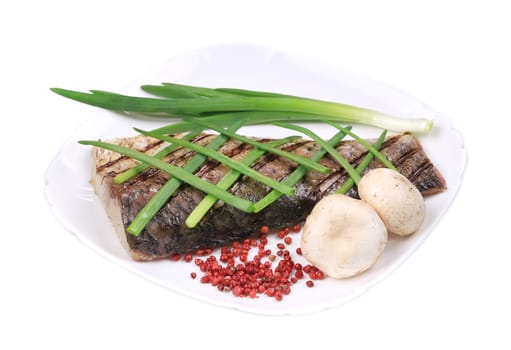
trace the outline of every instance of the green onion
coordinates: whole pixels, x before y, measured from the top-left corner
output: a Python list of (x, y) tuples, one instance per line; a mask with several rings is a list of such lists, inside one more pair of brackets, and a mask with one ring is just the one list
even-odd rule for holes
[[(68, 98), (91, 105), (112, 110), (129, 112), (152, 113), (160, 114), (164, 117), (173, 116), (187, 116), (204, 117), (215, 113), (236, 112), (252, 112), (256, 111), (267, 112), (305, 113), (315, 122), (320, 118), (338, 122), (357, 123), (365, 124), (398, 131), (423, 132), (429, 132), (432, 127), (432, 121), (425, 119), (412, 119), (395, 117), (369, 109), (346, 104), (287, 95), (236, 89), (213, 89), (201, 88), (201, 95), (197, 96), (197, 87), (189, 87), (190, 91), (186, 93), (186, 86), (180, 85), (180, 93), (166, 93), (174, 98), (156, 98), (129, 96), (97, 90), (92, 90), (87, 93), (52, 87), (51, 91)], [(157, 89), (161, 90), (166, 88), (144, 86), (144, 89), (157, 93)], [(281, 121), (281, 119), (275, 119), (272, 121)], [(256, 122), (249, 121), (249, 123), (260, 123)], [(319, 117), (313, 118), (313, 114)]]
[(141, 86), (142, 90), (156, 96), (175, 99), (180, 98), (210, 97), (227, 96), (232, 95), (225, 92), (218, 91), (218, 89), (214, 89), (199, 87), (185, 85), (173, 83), (162, 83), (162, 85), (145, 85)]
[[(118, 174), (114, 179), (115, 184), (121, 184), (129, 180), (145, 170), (151, 166), (145, 163), (141, 163), (136, 166), (127, 170), (122, 173)], [(175, 145), (171, 145), (166, 147), (154, 155), (152, 156), (158, 159), (163, 159), (164, 157), (178, 149), (180, 146)], [(193, 130), (189, 133), (183, 136), (182, 139), (187, 141), (192, 139), (196, 136), (201, 133), (201, 129), (197, 130)]]
[[(242, 119), (246, 119), (246, 125), (254, 125), (270, 123), (276, 121), (317, 121), (322, 118), (320, 115), (308, 113), (288, 112), (274, 112), (242, 111), (233, 112), (217, 113), (201, 117), (200, 120), (206, 121), (219, 127), (227, 127), (237, 120)], [(194, 128), (196, 124), (186, 121), (189, 118), (185, 117), (185, 119), (181, 122), (174, 124), (167, 125), (155, 130), (160, 133), (175, 133), (189, 131)]]
[[(330, 145), (315, 133), (304, 127), (287, 123), (280, 122), (276, 122), (272, 124), (274, 125), (293, 130), (298, 131), (308, 136), (317, 143), (329, 153), (347, 172), (357, 185), (360, 180), (360, 176), (347, 160), (336, 150)], [(350, 131), (344, 130), (340, 130), (347, 134)]]
[[(275, 201), (282, 196), (282, 193), (273, 190), (260, 200), (254, 204), (253, 209), (255, 213), (259, 212)], [(299, 166), (282, 182), (291, 186), (295, 186), (298, 181), (306, 174), (307, 168), (303, 166)], [(333, 147), (339, 143), (346, 135), (343, 131), (340, 131), (327, 141), (328, 144)], [(322, 148), (312, 155), (310, 159), (313, 161), (318, 161), (328, 152), (323, 148)], [(351, 131), (351, 125), (345, 128)]]
[[(181, 185), (182, 181), (176, 178), (170, 178), (160, 189), (137, 214), (127, 229), (129, 233), (135, 236), (139, 236), (143, 229), (149, 222), (165, 204), (173, 194)], [(195, 172), (208, 158), (201, 154), (196, 154), (186, 163), (183, 169), (191, 173)], [(218, 135), (205, 147), (214, 150), (219, 148), (229, 139), (223, 135)], [(243, 121), (241, 120), (230, 128), (231, 131), (235, 131), (243, 125)], [(146, 163), (140, 163), (146, 165)]]
[(333, 123), (326, 121), (328, 124), (340, 130), (345, 131), (348, 135), (352, 137), (361, 144), (365, 147), (378, 159), (387, 167), (393, 170), (396, 170), (395, 166), (382, 154), (372, 146), (365, 140), (361, 138), (357, 135), (350, 131), (334, 123)]
[[(176, 134), (184, 132), (190, 132), (198, 128), (196, 125), (187, 121), (183, 121), (175, 123), (166, 125), (162, 127), (151, 130), (154, 132), (162, 134)], [(233, 124), (235, 120), (245, 119), (241, 117), (234, 119), (228, 123), (223, 123), (223, 118), (218, 121), (218, 127), (227, 127)]]
[[(218, 199), (211, 195), (207, 195), (196, 207), (188, 217), (185, 223), (187, 227), (191, 228), (195, 227), (211, 207), (216, 203)], [(221, 179), (216, 185), (219, 188), (226, 190), (234, 184), (241, 174), (241, 173), (231, 168)], [(265, 153), (265, 151), (257, 148), (255, 148), (242, 158), (240, 162), (248, 166), (254, 162)], [(296, 136), (292, 136), (280, 140), (268, 142), (269, 145), (276, 147), (299, 138)], [(291, 186), (294, 184), (287, 184)], [(275, 191), (279, 193), (281, 192)]]
[(226, 130), (220, 128), (205, 119), (193, 118), (188, 118), (187, 120), (205, 128), (208, 128), (227, 135), (234, 139), (236, 139), (240, 141), (262, 149), (266, 151), (288, 159), (324, 174), (328, 172), (329, 169), (304, 157), (272, 147), (268, 145), (258, 142), (254, 140)]
[(181, 168), (172, 165), (151, 156), (135, 150), (121, 146), (104, 142), (96, 141), (83, 140), (78, 143), (85, 145), (89, 145), (99, 147), (119, 153), (129, 157), (149, 164), (161, 170), (199, 190), (212, 195), (232, 206), (245, 212), (249, 213), (253, 211), (252, 206), (253, 208), (252, 202), (235, 196), (196, 176)]
[[(374, 153), (369, 150), (367, 154), (362, 161), (356, 168), (357, 172), (360, 176), (374, 158)], [(352, 188), (354, 184), (354, 180), (350, 176), (335, 193), (341, 194), (345, 194)], [(378, 152), (385, 139), (388, 130), (384, 130), (380, 135), (373, 147)]]
[[(294, 194), (294, 188), (285, 185), (258, 172), (247, 166), (220, 153), (206, 148), (180, 139), (174, 138), (148, 131), (145, 131), (135, 128), (135, 130), (144, 135), (153, 137), (167, 142), (176, 144), (205, 155), (222, 163), (258, 181), (282, 192), (288, 195)], [(219, 129), (220, 133), (230, 136), (231, 132), (228, 130)], [(236, 135), (238, 134), (234, 133), (232, 134)]]
[(270, 92), (266, 92), (250, 90), (243, 89), (229, 88), (216, 88), (215, 91), (220, 92), (233, 94), (242, 96), (251, 97), (284, 97), (289, 98), (306, 99), (310, 100), (311, 99), (296, 96), (277, 93)]
[(300, 97), (270, 92), (264, 92), (251, 90), (230, 88), (206, 88), (165, 82), (160, 85), (145, 85), (141, 86), (142, 90), (156, 96), (167, 98), (179, 98), (202, 97), (213, 97), (234, 95), (250, 97), (285, 97), (302, 98)]
[[(315, 121), (324, 120), (321, 116), (312, 114), (302, 113), (276, 112), (271, 112), (271, 114), (267, 112), (241, 111), (241, 112), (216, 113), (199, 119), (220, 127), (228, 127), (238, 120), (243, 118), (246, 122), (246, 125), (253, 125), (270, 123), (276, 121)], [(164, 134), (173, 134), (192, 131), (197, 128), (197, 124), (187, 121), (187, 117), (182, 121), (177, 123), (166, 125), (151, 131)]]

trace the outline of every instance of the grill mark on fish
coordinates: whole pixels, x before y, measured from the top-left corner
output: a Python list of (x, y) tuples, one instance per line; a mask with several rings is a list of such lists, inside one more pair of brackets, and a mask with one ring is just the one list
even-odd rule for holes
[[(196, 154), (196, 152), (187, 149), (183, 147), (179, 146), (173, 151), (167, 155), (162, 159), (172, 165), (179, 166), (186, 163), (190, 158)], [(171, 177), (167, 173), (163, 172), (159, 169), (153, 167), (149, 167), (146, 171), (140, 173), (128, 182), (136, 182), (145, 181), (150, 178), (157, 176), (165, 176), (167, 179)], [(215, 135), (199, 134), (190, 140), (189, 142), (196, 143), (203, 143), (208, 144)], [(160, 145), (161, 143), (164, 141), (160, 141)]]
[(394, 136), (390, 136), (392, 137), (389, 137), (385, 140), (384, 141), (381, 146), (380, 149), (384, 149), (390, 147), (397, 142), (398, 142), (398, 137)]
[[(159, 169), (153, 167), (149, 167), (148, 169), (140, 173), (129, 181), (134, 182), (146, 181), (150, 178), (161, 175), (170, 178), (170, 175), (163, 172)], [(177, 158), (172, 156), (177, 152), (181, 152), (185, 149), (181, 148), (177, 149), (170, 154), (165, 157), (164, 160), (167, 159), (167, 162), (172, 165), (176, 165), (184, 163), (196, 153), (189, 150), (181, 154)]]
[(408, 160), (410, 158), (414, 156), (418, 151), (417, 149), (412, 149), (407, 152), (403, 153), (403, 155), (398, 159), (394, 161), (395, 165), (397, 166), (402, 164)]
[[(324, 178), (324, 179), (319, 185), (322, 192), (331, 193), (338, 189), (349, 177), (347, 172), (342, 166), (340, 168)], [(420, 148), (413, 148), (404, 153), (396, 160), (389, 159), (395, 167), (399, 167), (408, 160), (415, 154), (422, 154), (422, 147)], [(395, 152), (392, 149), (400, 139), (396, 136), (391, 136), (384, 141), (378, 151), (384, 155)], [(370, 152), (364, 146), (363, 151), (361, 148), (359, 154), (353, 154), (353, 160), (347, 159), (352, 167), (356, 168)], [(369, 165), (362, 173), (362, 176), (376, 167), (383, 166), (380, 160), (374, 157), (372, 161)], [(420, 168), (417, 168), (415, 174), (406, 174), (410, 181), (413, 183), (420, 174), (422, 172)], [(355, 186), (346, 194), (355, 198), (359, 198), (356, 186)], [(372, 145), (374, 144), (375, 140), (366, 140)]]
[[(271, 162), (275, 161), (275, 160), (280, 157), (272, 153), (266, 153), (258, 159), (252, 166), (253, 170), (261, 171), (262, 167)], [(278, 147), (282, 150), (288, 152), (293, 152), (298, 148), (310, 142), (306, 140), (295, 140)], [(295, 169), (297, 166), (295, 164)], [(276, 179), (279, 180), (281, 179)]]
[[(155, 150), (152, 154), (158, 153), (157, 152), (164, 147), (159, 147), (165, 144), (165, 142), (160, 140), (148, 137), (145, 137), (144, 140), (151, 140), (146, 146), (141, 148), (133, 146), (136, 145), (136, 141), (132, 142), (126, 142), (126, 144), (120, 143), (123, 146), (136, 149), (141, 152), (151, 154), (150, 151)], [(100, 173), (105, 170), (114, 167), (120, 163), (129, 159), (130, 158), (123, 155), (119, 155), (115, 158), (111, 159), (96, 166), (96, 172)], [(185, 158), (173, 156), (177, 153), (183, 150), (183, 147), (178, 147), (164, 158), (168, 159), (172, 159), (173, 162), (176, 163)], [(196, 143), (206, 138), (211, 137), (211, 135), (205, 134), (199, 134), (190, 141)], [(117, 174), (121, 172), (109, 171), (113, 174), (115, 173)], [(186, 153), (182, 156), (186, 157)], [(148, 174), (145, 174), (146, 178)], [(126, 140), (131, 140), (129, 139), (123, 139)], [(192, 151), (186, 150), (188, 152)]]
[(437, 170), (433, 164), (429, 162), (430, 163), (425, 163), (421, 173), (416, 176), (413, 183), (419, 190), (424, 196), (430, 195), (434, 194), (438, 192), (436, 188), (445, 188), (445, 183), (443, 179), (436, 176)]
[[(98, 172), (103, 170), (107, 168), (109, 168), (122, 161), (128, 159), (128, 157), (123, 155), (120, 155), (119, 157), (101, 165), (96, 168)], [(156, 141), (151, 143), (142, 149), (141, 152), (146, 153), (153, 149), (161, 144), (162, 144), (163, 141), (157, 140)]]
[[(112, 184), (115, 174), (126, 169), (103, 167), (101, 171), (94, 173), (93, 181), (96, 191), (104, 201), (114, 203), (114, 211), (108, 211), (111, 218), (119, 217), (116, 231), (134, 260), (150, 260), (168, 257), (176, 253), (183, 253), (206, 247), (216, 247), (256, 235), (261, 224), (276, 228), (287, 226), (302, 222), (318, 200), (336, 190), (349, 177), (334, 159), (327, 155), (318, 162), (332, 170), (330, 174), (326, 175), (310, 170), (295, 187), (295, 194), (291, 196), (282, 196), (268, 208), (257, 214), (244, 213), (220, 201), (208, 211), (195, 229), (188, 228), (183, 224), (188, 215), (205, 196), (201, 191), (183, 184), (146, 227), (138, 238), (125, 231), (135, 216), (168, 179), (169, 175), (152, 167), (131, 180), (121, 185)], [(445, 189), (445, 181), (426, 155), (417, 140), (411, 134), (388, 136), (380, 150), (398, 169), (403, 175), (407, 176), (424, 195), (430, 195)], [(263, 174), (281, 181), (297, 168), (297, 164), (289, 160), (266, 152), (251, 166)], [(232, 194), (254, 202), (260, 199), (272, 189), (248, 177), (242, 175), (229, 190)], [(353, 140), (342, 141), (335, 147), (353, 166), (357, 166), (368, 152), (366, 148)], [(231, 168), (209, 159), (195, 174), (205, 180), (215, 183)], [(314, 141), (299, 139), (278, 147), (302, 156), (309, 157), (321, 148)], [(230, 139), (218, 151), (238, 160), (255, 147)], [(170, 163), (182, 167), (195, 152), (180, 148), (164, 159)], [(205, 147), (215, 135), (204, 135), (193, 140)], [(366, 171), (383, 166), (379, 160), (373, 158)], [(358, 197), (355, 185), (347, 194), (353, 197)], [(96, 153), (108, 159), (109, 155), (95, 149)], [(261, 142), (268, 142), (268, 139), (257, 139)]]
[(120, 157), (107, 163), (103, 164), (102, 165), (97, 167), (97, 171), (101, 171), (107, 168), (112, 167), (112, 166), (120, 161), (128, 159), (128, 157), (126, 156), (120, 156)]
[[(221, 179), (214, 176), (215, 171), (220, 167), (224, 166), (221, 162), (208, 158), (202, 166), (198, 170), (195, 175), (200, 177), (213, 183), (216, 183)], [(231, 139), (226, 142), (223, 147), (219, 148), (219, 152), (230, 158), (234, 158), (238, 155), (242, 153), (248, 146), (240, 142), (236, 142)], [(208, 175), (212, 173), (214, 175)]]
[(423, 172), (424, 174), (425, 169), (431, 165), (432, 164), (428, 161), (426, 160), (419, 164), (419, 165), (415, 171), (414, 171), (410, 177), (410, 181), (414, 182), (415, 181), (416, 181), (418, 177), (420, 177)]
[[(322, 192), (327, 192), (329, 193), (334, 191), (340, 187), (339, 183), (341, 179), (345, 179), (348, 177), (348, 173), (344, 167), (340, 167), (340, 168), (336, 170), (330, 174), (324, 177), (324, 178), (318, 185)], [(356, 168), (362, 160), (367, 154), (367, 151), (358, 156), (352, 161), (348, 161), (352, 167)], [(341, 182), (341, 184), (345, 182), (345, 180)]]

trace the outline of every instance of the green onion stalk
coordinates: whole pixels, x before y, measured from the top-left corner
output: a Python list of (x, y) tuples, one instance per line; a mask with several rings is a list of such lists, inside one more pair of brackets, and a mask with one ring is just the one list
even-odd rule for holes
[(209, 118), (219, 115), (214, 121), (217, 125), (225, 126), (235, 118), (239, 118), (241, 114), (249, 117), (246, 124), (257, 124), (281, 121), (316, 121), (320, 119), (351, 124), (355, 123), (369, 125), (400, 132), (429, 132), (432, 128), (433, 124), (431, 120), (425, 119), (403, 118), (389, 115), (378, 111), (348, 104), (274, 93), (248, 90), (223, 88), (213, 89), (168, 83), (159, 86), (151, 85), (142, 86), (143, 90), (159, 98), (131, 96), (97, 90), (92, 90), (88, 92), (81, 92), (58, 88), (51, 88), (53, 92), (65, 97), (94, 106), (111, 110), (129, 112), (148, 113), (154, 116), (167, 117), (198, 117)]

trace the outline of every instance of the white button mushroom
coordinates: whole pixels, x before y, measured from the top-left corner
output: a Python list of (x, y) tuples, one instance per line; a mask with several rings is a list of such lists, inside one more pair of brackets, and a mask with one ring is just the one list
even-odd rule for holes
[(377, 260), (381, 254), (387, 241), (387, 231), (384, 224), (374, 209), (364, 202), (341, 194), (331, 194), (318, 202), (306, 220), (301, 239), (301, 247), (303, 256), (327, 275), (334, 278), (347, 278), (360, 273), (370, 268)]
[(389, 233), (393, 233), (402, 236), (409, 235), (417, 231), (423, 223), (425, 216), (425, 203), (422, 195), (412, 183), (404, 176), (396, 171), (386, 168), (378, 168), (370, 171), (364, 175), (358, 185), (358, 190), (360, 198), (374, 208), (378, 213), (385, 224)]

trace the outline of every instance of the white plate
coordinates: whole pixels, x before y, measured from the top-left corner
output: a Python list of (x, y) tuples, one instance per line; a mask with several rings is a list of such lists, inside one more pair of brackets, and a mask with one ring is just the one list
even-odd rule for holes
[[(147, 118), (142, 120), (121, 114), (100, 110), (77, 130), (63, 146), (48, 168), (46, 176), (46, 196), (53, 212), (66, 228), (76, 235), (84, 244), (116, 263), (144, 277), (170, 289), (207, 302), (261, 314), (293, 314), (311, 312), (341, 304), (359, 295), (388, 275), (416, 250), (445, 214), (460, 187), (466, 160), (466, 155), (461, 134), (453, 128), (450, 121), (415, 98), (393, 88), (335, 67), (294, 55), (258, 47), (230, 45), (211, 47), (183, 54), (166, 62), (122, 91), (129, 94), (144, 95), (138, 88), (141, 84), (155, 84), (166, 81), (214, 87), (235, 87), (280, 92), (354, 104), (405, 117), (425, 117), (434, 119), (434, 131), (419, 137), (427, 153), (446, 179), (448, 188), (444, 193), (427, 198), (427, 217), (420, 231), (406, 239), (391, 239), (377, 264), (370, 270), (354, 278), (343, 280), (328, 279), (317, 282), (314, 288), (307, 288), (303, 281), (292, 287), (292, 293), (279, 302), (265, 296), (255, 299), (234, 297), (190, 278), (190, 271), (197, 271), (194, 263), (164, 261), (140, 263), (134, 262), (122, 248), (104, 211), (88, 182), (91, 170), (90, 148), (77, 144), (76, 140), (119, 137), (133, 135), (132, 127), (153, 128), (168, 122)], [(282, 137), (286, 130), (265, 126), (251, 126), (240, 131), (245, 134)], [(357, 126), (355, 130), (364, 137), (375, 136), (378, 130)], [(323, 125), (313, 125), (312, 128), (326, 138), (334, 132)]]

